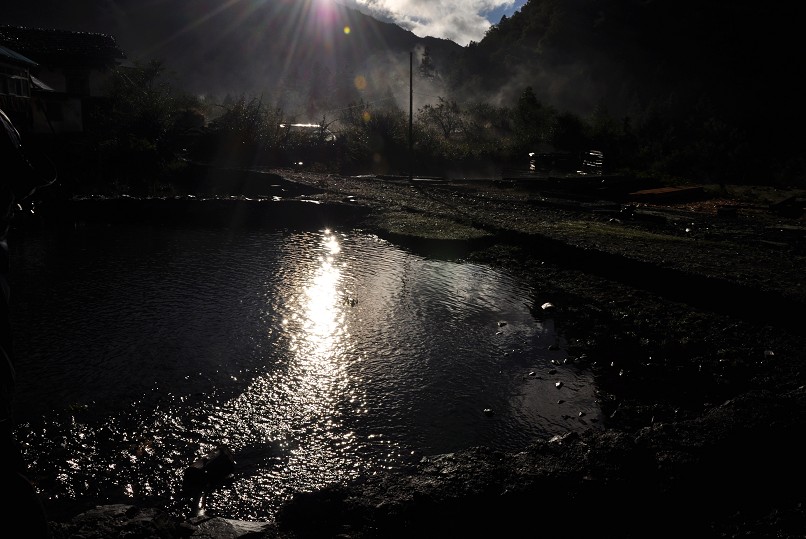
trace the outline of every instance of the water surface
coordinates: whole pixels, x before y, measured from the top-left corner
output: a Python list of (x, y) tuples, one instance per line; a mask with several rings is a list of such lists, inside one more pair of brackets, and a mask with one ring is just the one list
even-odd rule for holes
[(236, 473), (232, 482), (206, 499), (207, 513), (242, 519), (267, 519), (290, 494), (394, 467), (425, 455), (484, 445), (503, 450), (519, 450), (538, 438), (598, 426), (591, 376), (565, 363), (564, 342), (552, 319), (537, 319), (530, 310), (532, 291), (519, 279), (482, 265), (426, 259), (361, 231), (238, 230), (136, 226), (93, 226), (19, 238), (13, 246), (13, 304), (18, 358), (18, 418), (39, 488), (55, 497), (156, 497), (178, 507), (182, 470), (196, 458), (222, 442), (236, 451)]

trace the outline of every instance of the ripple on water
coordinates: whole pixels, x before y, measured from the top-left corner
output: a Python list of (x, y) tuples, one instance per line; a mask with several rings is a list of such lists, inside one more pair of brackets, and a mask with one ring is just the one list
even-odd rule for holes
[(207, 512), (233, 518), (266, 519), (296, 490), (307, 490), (397, 465), (422, 455), (454, 451), (476, 445), (516, 451), (535, 439), (596, 426), (598, 416), (591, 377), (570, 365), (549, 363), (563, 357), (564, 342), (551, 318), (536, 320), (531, 314), (532, 291), (518, 279), (485, 266), (425, 259), (362, 232), (229, 231), (212, 229), (97, 227), (46, 236), (26, 236), (15, 245), (12, 281), (19, 360), (19, 416), (30, 462), (49, 475), (38, 478), (40, 488), (57, 497), (105, 496), (156, 497), (179, 509), (184, 502), (178, 498), (183, 467), (220, 442), (235, 450), (237, 462), (234, 480), (206, 498)]

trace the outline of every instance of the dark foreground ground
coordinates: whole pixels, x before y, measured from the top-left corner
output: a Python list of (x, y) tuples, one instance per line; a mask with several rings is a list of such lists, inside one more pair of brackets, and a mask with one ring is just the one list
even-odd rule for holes
[(82, 515), (61, 514), (51, 523), (54, 537), (246, 537), (287, 538), (316, 537), (806, 537), (806, 511), (804, 507), (806, 400), (804, 354), (806, 231), (801, 192), (730, 188), (642, 196), (586, 185), (574, 190), (541, 181), (421, 180), (402, 178), (352, 178), (288, 171), (274, 171), (250, 179), (258, 197), (265, 182), (292, 198), (302, 197), (354, 211), (354, 224), (430, 256), (477, 261), (503, 267), (528, 279), (536, 292), (531, 300), (536, 317), (548, 301), (566, 336), (568, 361), (595, 373), (606, 430), (537, 441), (521, 454), (504, 454), (481, 448), (428, 458), (410, 468), (297, 496), (269, 523), (240, 523), (209, 517), (183, 522), (154, 508), (110, 506)]

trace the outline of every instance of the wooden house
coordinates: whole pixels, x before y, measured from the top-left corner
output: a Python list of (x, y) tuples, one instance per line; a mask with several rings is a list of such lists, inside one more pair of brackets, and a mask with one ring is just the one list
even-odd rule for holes
[(36, 67), (36, 63), (30, 59), (15, 51), (4, 46), (0, 45), (0, 107), (9, 117), (15, 125), (30, 125), (32, 120), (31, 95), (31, 77), (30, 70)]
[[(104, 99), (105, 84), (112, 70), (119, 66), (129, 65), (129, 61), (112, 36), (104, 34), (9, 26), (0, 26), (0, 74), (6, 82), (4, 87), (0, 82), (0, 101), (8, 114), (7, 102), (20, 129), (34, 133), (81, 133), (92, 120), (92, 110)], [(25, 102), (28, 106), (28, 115), (18, 110)]]

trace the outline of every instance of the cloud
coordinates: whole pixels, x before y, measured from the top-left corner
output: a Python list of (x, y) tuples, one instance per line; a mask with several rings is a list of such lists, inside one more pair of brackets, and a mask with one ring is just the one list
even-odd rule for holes
[(395, 23), (421, 37), (429, 36), (448, 39), (464, 46), (471, 41), (480, 41), (492, 23), (486, 18), (491, 13), (511, 10), (516, 5), (516, 0), (347, 0), (340, 0), (343, 4), (356, 8), (376, 18)]

